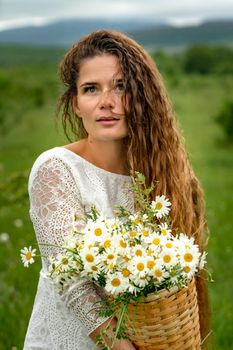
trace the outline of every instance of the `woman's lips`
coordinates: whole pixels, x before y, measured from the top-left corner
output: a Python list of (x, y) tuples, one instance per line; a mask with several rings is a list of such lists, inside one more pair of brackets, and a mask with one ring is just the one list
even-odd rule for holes
[(101, 117), (96, 121), (99, 123), (106, 125), (113, 125), (119, 121), (119, 118), (111, 117)]

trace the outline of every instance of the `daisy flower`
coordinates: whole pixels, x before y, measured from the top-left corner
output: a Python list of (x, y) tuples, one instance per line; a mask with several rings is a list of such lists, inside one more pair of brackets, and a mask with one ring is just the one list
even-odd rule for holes
[(129, 286), (129, 284), (128, 279), (124, 278), (120, 272), (118, 272), (111, 274), (107, 274), (106, 281), (106, 285), (105, 287), (106, 291), (114, 295), (117, 295), (126, 291)]
[(130, 261), (129, 266), (130, 270), (136, 275), (143, 278), (148, 274), (149, 269), (147, 266), (147, 257), (143, 256), (136, 256)]
[(63, 255), (59, 253), (56, 257), (56, 265), (60, 267), (61, 272), (67, 272), (70, 268), (69, 260), (67, 256), (65, 255)]
[(129, 218), (132, 222), (135, 226), (136, 224), (136, 226), (141, 224), (143, 220), (141, 216), (140, 218), (140, 214), (133, 214), (135, 215), (130, 215)]
[(155, 214), (157, 218), (161, 218), (169, 213), (171, 204), (169, 200), (163, 195), (161, 196), (156, 196), (156, 197), (155, 201), (152, 201), (151, 206), (151, 207), (155, 213)]
[(84, 247), (84, 248), (80, 250), (79, 254), (82, 261), (84, 265), (85, 266), (92, 265), (96, 263), (98, 259), (98, 248), (91, 246), (88, 248), (89, 247)]
[(142, 245), (138, 244), (133, 247), (132, 248), (132, 256), (139, 257), (146, 256), (146, 251), (143, 247)]
[(94, 242), (102, 242), (104, 238), (105, 234), (109, 233), (108, 232), (108, 231), (105, 224), (103, 220), (97, 220), (97, 221), (89, 223), (85, 229), (86, 235), (91, 241), (94, 240)]
[(179, 260), (182, 267), (190, 266), (190, 267), (194, 266), (198, 266), (199, 260), (201, 254), (200, 253), (195, 245), (192, 246), (184, 249), (182, 249), (179, 253)]
[(159, 233), (156, 232), (154, 233), (150, 236), (151, 238), (151, 245), (157, 248), (158, 248), (164, 245), (166, 241), (166, 237), (163, 236)]
[(169, 273), (163, 268), (162, 264), (157, 263), (154, 269), (153, 270), (153, 275), (156, 282), (157, 283), (161, 283), (164, 279), (169, 277)]
[(171, 237), (171, 230), (168, 226), (167, 223), (160, 223), (162, 224), (158, 225), (159, 229), (160, 229), (161, 235), (166, 237), (169, 238)]
[(207, 252), (203, 252), (203, 254), (201, 256), (199, 264), (199, 268), (202, 269), (203, 269), (206, 263)]
[(194, 275), (195, 275), (196, 271), (197, 270), (195, 266), (191, 266), (185, 265), (187, 266), (184, 266), (182, 274), (182, 277), (187, 278), (185, 279), (191, 280)]
[(166, 248), (162, 250), (159, 256), (163, 264), (166, 268), (169, 268), (176, 265), (177, 263), (177, 258), (175, 253), (173, 249), (169, 248)]
[(30, 264), (34, 263), (34, 258), (36, 255), (36, 249), (32, 249), (31, 245), (29, 248), (25, 247), (22, 249), (21, 250), (21, 258), (24, 265), (24, 267), (29, 267), (29, 263)]

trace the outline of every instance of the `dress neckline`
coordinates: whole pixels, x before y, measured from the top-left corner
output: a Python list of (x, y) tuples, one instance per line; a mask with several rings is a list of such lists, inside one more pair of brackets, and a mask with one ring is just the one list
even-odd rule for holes
[(108, 175), (109, 175), (124, 179), (131, 179), (131, 176), (127, 175), (119, 174), (112, 172), (106, 170), (95, 165), (87, 160), (76, 153), (63, 146), (57, 146), (59, 147), (55, 147), (55, 148), (64, 150), (71, 154), (75, 157), (76, 157), (85, 163), (89, 166), (95, 169)]

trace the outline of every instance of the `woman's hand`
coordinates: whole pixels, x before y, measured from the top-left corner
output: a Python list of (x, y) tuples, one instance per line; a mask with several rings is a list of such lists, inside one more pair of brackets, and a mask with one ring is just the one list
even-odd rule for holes
[(114, 339), (116, 340), (112, 341), (108, 337), (104, 336), (104, 342), (109, 346), (111, 350), (136, 350), (136, 348), (134, 346), (128, 339), (115, 339), (114, 332), (113, 330), (117, 323), (115, 319), (114, 319), (111, 321), (107, 320), (95, 330), (90, 334), (90, 336), (92, 339), (92, 340), (96, 342), (96, 338), (100, 332), (104, 330), (106, 326), (108, 326), (109, 325), (108, 333), (109, 332), (112, 339)]

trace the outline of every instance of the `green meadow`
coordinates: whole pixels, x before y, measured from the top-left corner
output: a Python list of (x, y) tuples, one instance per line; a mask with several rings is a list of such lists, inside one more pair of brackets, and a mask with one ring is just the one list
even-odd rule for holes
[[(39, 260), (28, 269), (24, 268), (20, 259), (20, 248), (31, 245), (36, 248), (36, 242), (32, 225), (29, 216), (29, 202), (27, 192), (27, 183), (30, 169), (37, 156), (45, 150), (68, 142), (63, 135), (61, 125), (56, 119), (56, 111), (57, 99), (62, 90), (58, 76), (58, 63), (65, 51), (59, 48), (48, 49), (6, 46), (0, 46), (1, 53), (0, 62), (0, 202), (1, 209), (0, 216), (0, 334), (0, 350), (21, 350), (36, 291), (40, 266)], [(208, 264), (214, 280), (209, 286), (212, 307), (213, 349), (220, 350), (228, 350), (233, 349), (233, 238), (233, 144), (224, 140), (224, 133), (214, 120), (216, 115), (233, 90), (232, 76), (222, 70), (205, 74), (187, 73), (182, 69), (183, 56), (175, 57), (160, 53), (155, 58), (161, 71), (177, 116), (178, 121), (184, 137), (190, 160), (203, 186), (206, 199), (206, 212), (210, 233), (208, 252)]]

